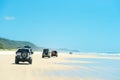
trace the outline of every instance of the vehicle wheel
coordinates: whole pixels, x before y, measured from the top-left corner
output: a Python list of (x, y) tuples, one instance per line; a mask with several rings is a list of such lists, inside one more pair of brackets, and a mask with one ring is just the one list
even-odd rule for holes
[(55, 56), (58, 57), (58, 55)]
[(32, 64), (32, 59), (30, 59), (29, 64)]
[(17, 60), (15, 60), (15, 64), (19, 64), (19, 61)]
[(25, 59), (26, 57), (27, 59), (28, 55), (27, 53), (23, 53), (22, 52), (21, 57)]
[(50, 58), (50, 56), (47, 57)]
[(44, 58), (44, 56), (41, 57)]

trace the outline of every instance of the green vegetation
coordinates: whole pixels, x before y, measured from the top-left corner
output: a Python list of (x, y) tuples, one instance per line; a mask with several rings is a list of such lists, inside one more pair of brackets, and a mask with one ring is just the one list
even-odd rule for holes
[[(15, 50), (20, 47), (29, 46), (34, 50), (37, 51), (41, 51), (45, 48), (41, 47), (38, 47), (34, 44), (30, 42), (24, 41), (19, 41), (11, 40), (3, 38), (0, 38), (0, 50)], [(80, 52), (77, 50), (70, 50), (66, 48), (59, 48), (61, 49), (57, 49), (57, 51), (64, 52)], [(49, 48), (52, 50), (54, 49)]]
[(16, 41), (3, 38), (0, 38), (0, 49), (10, 49), (8, 50), (13, 49), (17, 49), (18, 47), (22, 47), (26, 45), (27, 45), (36, 50), (40, 49), (40, 48), (33, 44), (34, 43), (23, 41)]
[(4, 47), (2, 43), (0, 43), (0, 49), (4, 49)]

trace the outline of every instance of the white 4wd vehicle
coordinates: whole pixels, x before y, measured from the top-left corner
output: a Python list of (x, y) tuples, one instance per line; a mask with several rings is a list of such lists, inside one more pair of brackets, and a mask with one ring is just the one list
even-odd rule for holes
[(19, 64), (20, 60), (22, 62), (29, 62), (29, 64), (32, 64), (32, 55), (33, 53), (31, 48), (21, 48), (17, 50), (16, 53), (15, 60), (15, 64)]

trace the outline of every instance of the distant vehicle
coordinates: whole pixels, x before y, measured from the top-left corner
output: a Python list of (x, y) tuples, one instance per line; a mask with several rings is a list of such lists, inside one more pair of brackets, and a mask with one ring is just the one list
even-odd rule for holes
[(74, 54), (71, 52), (69, 52), (69, 54)]
[(43, 49), (42, 58), (46, 57), (50, 58), (50, 54), (49, 49)]
[(19, 48), (16, 52), (15, 60), (15, 64), (19, 64), (20, 60), (22, 62), (29, 62), (29, 64), (32, 64), (32, 56), (33, 52), (31, 48)]
[(58, 52), (56, 51), (52, 51), (51, 53), (51, 57), (55, 56), (58, 57)]

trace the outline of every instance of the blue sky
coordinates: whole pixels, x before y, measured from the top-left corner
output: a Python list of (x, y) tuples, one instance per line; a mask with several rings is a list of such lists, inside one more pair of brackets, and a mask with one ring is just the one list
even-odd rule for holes
[(0, 0), (0, 36), (6, 38), (15, 40), (28, 41), (32, 42), (39, 46), (54, 48), (62, 48), (75, 49), (79, 49), (80, 51), (95, 52), (105, 52), (103, 51), (112, 52), (119, 52), (120, 50), (120, 1), (118, 0)]

